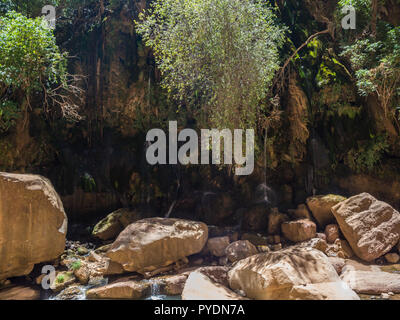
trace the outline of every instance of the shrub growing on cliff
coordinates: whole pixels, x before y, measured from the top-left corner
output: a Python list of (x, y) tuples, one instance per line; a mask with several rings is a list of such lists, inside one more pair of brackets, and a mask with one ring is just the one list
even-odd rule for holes
[(273, 11), (264, 1), (252, 0), (156, 0), (152, 5), (150, 10), (140, 15), (140, 20), (137, 24), (137, 30), (143, 37), (147, 46), (153, 48), (157, 64), (163, 75), (163, 87), (185, 107), (190, 115), (212, 126), (229, 128), (254, 127), (257, 117), (259, 102), (265, 98), (275, 72), (279, 66), (278, 49), (284, 40), (284, 28), (278, 26)]

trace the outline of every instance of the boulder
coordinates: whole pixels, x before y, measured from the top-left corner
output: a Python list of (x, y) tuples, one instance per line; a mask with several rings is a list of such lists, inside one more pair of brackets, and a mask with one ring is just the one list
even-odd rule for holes
[(120, 265), (124, 271), (133, 272), (142, 272), (153, 271), (161, 267), (167, 266), (187, 257), (200, 252), (206, 244), (208, 236), (208, 228), (204, 223), (178, 219), (153, 218), (138, 221), (130, 225), (120, 234), (106, 254), (113, 262)]
[(328, 194), (330, 195), (323, 195), (315, 196), (307, 198), (307, 205), (318, 224), (320, 228), (324, 229), (326, 225), (335, 223), (335, 219), (331, 211), (331, 208), (342, 201), (346, 200), (346, 198), (338, 195)]
[(349, 244), (346, 240), (340, 239), (340, 241), (341, 247), (344, 253), (346, 259), (352, 258), (354, 255), (354, 253)]
[(108, 259), (102, 259), (102, 260), (95, 262), (80, 261), (80, 263), (74, 267), (73, 266), (73, 271), (75, 276), (81, 284), (86, 284), (93, 278), (103, 277), (107, 272), (109, 268), (109, 261), (106, 260)]
[(400, 274), (392, 273), (381, 271), (378, 266), (363, 265), (359, 263), (348, 261), (345, 266), (340, 277), (345, 282), (356, 292), (360, 294), (377, 294), (393, 292), (394, 293), (400, 293)]
[(65, 271), (57, 273), (57, 274), (52, 284), (50, 285), (50, 289), (55, 292), (59, 292), (69, 286), (73, 284), (76, 280), (76, 279), (72, 271)]
[(319, 250), (329, 257), (335, 257), (344, 259), (345, 258), (349, 258), (345, 251), (342, 247), (341, 242), (338, 238), (334, 244), (329, 244), (324, 240), (320, 238), (314, 238), (310, 240), (305, 242), (303, 242), (298, 244), (299, 247), (307, 247)]
[(106, 240), (115, 239), (124, 229), (126, 227), (130, 224), (141, 219), (141, 214), (136, 211), (131, 211), (133, 210), (123, 208), (113, 212), (96, 224), (92, 232), (92, 236), (93, 236), (102, 240)]
[(285, 237), (291, 241), (296, 242), (300, 242), (308, 240), (314, 238), (316, 235), (316, 226), (314, 222), (303, 219), (305, 220), (300, 220), (288, 222), (283, 223), (281, 227), (282, 233)]
[(81, 300), (85, 297), (85, 293), (84, 292), (83, 287), (77, 285), (73, 285), (69, 287), (60, 292), (56, 297), (57, 300)]
[(226, 255), (230, 262), (235, 262), (246, 258), (253, 255), (258, 254), (258, 251), (256, 247), (250, 242), (246, 240), (241, 240), (230, 244), (226, 249), (225, 251)]
[(333, 243), (338, 239), (339, 239), (339, 226), (336, 224), (329, 224), (331, 225), (327, 225), (325, 229), (326, 240), (327, 242), (332, 244)]
[(286, 214), (281, 213), (276, 209), (272, 209), (268, 217), (268, 233), (274, 235), (280, 234), (281, 228), (282, 223), (283, 223), (289, 220), (289, 219)]
[(399, 262), (400, 258), (400, 256), (396, 253), (388, 253), (384, 256), (385, 258), (388, 263), (395, 264)]
[(213, 281), (213, 282), (218, 283), (224, 286), (228, 287), (229, 285), (228, 278), (228, 274), (229, 268), (225, 266), (209, 266), (205, 267), (202, 267), (196, 270), (196, 271), (200, 272), (205, 275)]
[(150, 291), (150, 284), (141, 282), (133, 281), (128, 281), (124, 282), (119, 282), (112, 284), (88, 290), (86, 293), (86, 299), (128, 299), (137, 300), (145, 297)]
[(382, 256), (388, 252), (396, 245), (399, 240), (400, 234), (400, 214), (395, 209), (385, 202), (379, 201), (367, 193), (362, 193), (338, 204), (331, 209), (339, 225), (342, 232), (356, 255), (360, 258), (366, 261), (372, 261)]
[(217, 257), (220, 257), (225, 256), (225, 249), (229, 246), (230, 242), (230, 241), (229, 237), (225, 236), (226, 237), (220, 237), (210, 238), (207, 243), (207, 245), (209, 252), (213, 255)]
[(160, 279), (163, 294), (170, 296), (181, 295), (185, 285), (187, 279), (189, 274), (187, 273), (182, 273), (184, 274), (180, 274), (171, 276), (167, 276)]
[(38, 263), (52, 261), (59, 257), (64, 252), (67, 228), (67, 218), (59, 196), (48, 179), (37, 175), (20, 174), (0, 173), (0, 280), (16, 276), (28, 275), (32, 270), (34, 265)]
[(321, 252), (317, 250), (309, 248), (302, 248), (294, 246), (277, 252), (265, 253), (259, 254), (237, 262), (229, 272), (228, 276), (230, 287), (234, 290), (243, 290), (249, 298), (261, 300), (313, 299), (359, 299), (357, 295), (346, 285), (340, 279), (336, 271), (326, 256)]
[(186, 282), (184, 289), (182, 293), (182, 300), (243, 300), (244, 298), (229, 289), (221, 284), (217, 283), (213, 281), (203, 273), (199, 271), (195, 271), (190, 274)]
[(31, 286), (11, 286), (13, 287), (3, 288), (5, 289), (0, 289), (0, 300), (40, 300), (40, 290)]

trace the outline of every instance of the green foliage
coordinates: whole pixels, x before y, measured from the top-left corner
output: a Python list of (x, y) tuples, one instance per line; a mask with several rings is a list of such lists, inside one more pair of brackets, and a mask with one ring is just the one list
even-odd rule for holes
[(42, 18), (30, 19), (18, 13), (10, 12), (4, 17), (0, 18), (0, 85), (3, 86), (21, 89), (29, 93), (33, 90), (41, 90), (43, 86), (48, 87), (53, 84), (60, 82), (66, 81), (66, 55), (62, 54), (56, 44), (56, 40), (52, 32)]
[(370, 140), (365, 142), (359, 142), (357, 148), (354, 148), (349, 151), (346, 157), (345, 162), (353, 171), (360, 172), (371, 171), (378, 165), (382, 158), (385, 152), (387, 152), (389, 148), (389, 145), (385, 137), (379, 136), (372, 136)]
[(142, 35), (146, 44), (154, 50), (157, 64), (163, 75), (163, 87), (199, 120), (220, 128), (255, 127), (259, 101), (265, 98), (275, 72), (279, 66), (278, 48), (283, 44), (285, 28), (279, 27), (272, 9), (264, 1), (247, 0), (155, 0), (147, 14), (141, 14), (137, 27), (138, 33)]
[(15, 125), (15, 121), (20, 117), (18, 106), (18, 104), (12, 101), (0, 101), (0, 132), (6, 132), (12, 127)]
[(60, 283), (64, 283), (65, 279), (65, 276), (61, 274), (62, 275), (58, 275), (56, 279), (56, 282), (62, 284)]
[(393, 27), (381, 21), (378, 26), (377, 36), (368, 37), (364, 36), (354, 42), (345, 44), (342, 55), (348, 58), (354, 71), (359, 94), (362, 96), (367, 96), (371, 94), (377, 94), (384, 117), (394, 122), (400, 131), (398, 106), (400, 94), (399, 85), (400, 87), (400, 27)]
[(363, 30), (370, 21), (371, 15), (371, 9), (372, 1), (370, 0), (340, 0), (338, 3), (338, 8), (339, 13), (337, 13), (338, 19), (340, 16), (340, 21), (343, 16), (342, 12), (341, 14), (341, 9), (346, 6), (352, 6), (355, 8), (357, 21), (357, 28), (361, 30)]
[[(11, 11), (0, 17), (0, 104), (2, 111), (0, 122), (2, 129), (9, 129), (10, 125), (14, 124), (15, 114), (19, 111), (26, 115), (26, 111), (31, 107), (30, 102), (32, 96), (39, 94), (43, 95), (43, 107), (46, 111), (51, 107), (58, 107), (64, 116), (72, 120), (81, 119), (76, 111), (79, 107), (76, 101), (81, 102), (82, 89), (77, 85), (78, 77), (69, 75), (67, 71), (67, 53), (61, 53), (52, 30), (49, 27), (47, 21), (40, 17), (36, 18), (28, 18), (22, 14)], [(17, 109), (13, 100), (19, 103)]]
[(81, 268), (82, 264), (80, 260), (76, 260), (78, 261), (75, 261), (71, 264), (70, 269), (74, 271), (79, 270)]
[(58, 6), (60, 0), (0, 0), (0, 14), (4, 14), (9, 11), (15, 11), (29, 17), (36, 17), (40, 15), (42, 9), (45, 5), (49, 5)]

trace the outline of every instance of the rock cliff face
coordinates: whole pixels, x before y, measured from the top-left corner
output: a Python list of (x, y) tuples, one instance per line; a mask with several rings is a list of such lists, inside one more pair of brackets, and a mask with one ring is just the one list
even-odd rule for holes
[(41, 176), (0, 173), (0, 279), (16, 276), (27, 275), (32, 271), (34, 264), (51, 261), (61, 255), (65, 247), (65, 240), (67, 229), (67, 218), (61, 201), (50, 182)]

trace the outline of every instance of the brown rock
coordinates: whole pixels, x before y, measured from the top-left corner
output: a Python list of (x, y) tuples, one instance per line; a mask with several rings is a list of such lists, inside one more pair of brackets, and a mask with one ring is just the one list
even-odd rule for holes
[(92, 262), (82, 261), (80, 262), (80, 266), (76, 267), (73, 271), (75, 276), (81, 284), (86, 284), (93, 278), (103, 277), (107, 272), (109, 269), (109, 263), (108, 259), (103, 259), (97, 262)]
[(183, 291), (185, 284), (189, 274), (187, 273), (183, 273), (185, 274), (181, 274), (172, 276), (168, 276), (162, 279), (163, 285), (163, 293), (170, 296), (181, 295)]
[(86, 299), (128, 299), (137, 300), (145, 297), (148, 292), (149, 294), (150, 284), (148, 283), (139, 282), (133, 281), (128, 281), (124, 282), (119, 282), (101, 287), (88, 290), (86, 293)]
[(339, 240), (339, 226), (335, 224), (331, 224), (326, 226), (325, 231), (326, 239), (328, 243), (334, 243), (338, 238)]
[(127, 227), (118, 237), (106, 255), (111, 261), (121, 265), (124, 271), (137, 272), (142, 272), (153, 271), (162, 267), (170, 265), (189, 256), (200, 252), (203, 248), (207, 241), (208, 235), (208, 227), (203, 223), (178, 219), (152, 218), (138, 221)]
[(224, 286), (229, 286), (228, 279), (228, 274), (229, 268), (225, 266), (209, 266), (207, 267), (202, 267), (196, 270), (196, 271), (200, 272), (205, 275), (213, 281), (213, 282), (218, 283)]
[(39, 300), (40, 298), (40, 292), (39, 290), (29, 286), (11, 286), (13, 287), (3, 288), (5, 289), (0, 289), (0, 300)]
[(299, 244), (298, 245), (299, 247), (310, 248), (312, 248), (320, 251), (324, 253), (327, 251), (328, 247), (328, 245), (326, 241), (320, 238), (314, 238), (310, 240)]
[(29, 275), (35, 264), (55, 260), (64, 252), (67, 227), (67, 218), (61, 200), (48, 179), (37, 175), (19, 174), (0, 173), (0, 280), (15, 276)]
[(399, 240), (400, 230), (400, 215), (396, 210), (386, 203), (379, 201), (369, 194), (365, 193), (352, 197), (345, 201), (340, 203), (332, 208), (334, 214), (342, 232), (353, 250), (358, 257), (366, 261), (372, 261), (390, 251), (396, 244)]
[(285, 237), (291, 241), (296, 242), (300, 242), (308, 240), (314, 238), (316, 234), (316, 226), (314, 222), (307, 220), (298, 220), (296, 221), (286, 222), (282, 224), (282, 232)]
[(357, 295), (341, 281), (337, 273), (328, 259), (323, 253), (317, 250), (309, 248), (291, 247), (291, 248), (275, 252), (256, 255), (240, 261), (235, 264), (228, 274), (230, 287), (234, 290), (243, 290), (249, 298), (261, 300), (313, 299), (341, 299), (346, 300), (359, 299)]
[(130, 210), (130, 209), (123, 208), (113, 212), (103, 219), (98, 223), (96, 225), (93, 230), (92, 234), (93, 236), (102, 240), (106, 240), (115, 239), (123, 230), (126, 227), (130, 224), (141, 219), (142, 215), (139, 212)]
[(235, 262), (253, 255), (258, 254), (258, 251), (256, 247), (250, 242), (246, 240), (241, 240), (235, 242), (231, 244), (226, 248), (225, 252), (229, 261), (234, 262)]
[(323, 228), (329, 224), (335, 223), (335, 219), (330, 208), (343, 201), (347, 198), (337, 195), (328, 194), (330, 195), (324, 195), (309, 197), (307, 200), (307, 207), (311, 210), (312, 214), (318, 223), (319, 227)]
[(276, 209), (274, 210), (272, 210), (268, 217), (268, 233), (273, 235), (280, 234), (281, 228), (281, 224), (289, 220), (287, 216), (287, 215), (284, 214), (277, 211), (279, 210)]
[(399, 262), (400, 258), (400, 256), (396, 253), (388, 253), (384, 256), (385, 258), (388, 263), (395, 264)]
[(230, 241), (229, 237), (225, 236), (226, 237), (222, 237), (210, 238), (207, 243), (207, 246), (211, 254), (217, 257), (220, 257), (225, 256), (225, 249), (229, 246), (230, 242)]
[(53, 282), (50, 286), (50, 289), (55, 292), (59, 292), (69, 286), (73, 284), (76, 280), (76, 279), (72, 271), (62, 271), (64, 272), (59, 272)]
[(346, 259), (352, 258), (354, 255), (354, 253), (349, 244), (346, 240), (342, 240), (342, 239), (340, 240), (341, 246), (342, 248)]

